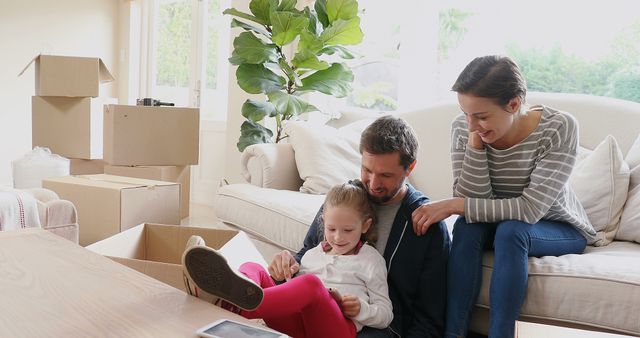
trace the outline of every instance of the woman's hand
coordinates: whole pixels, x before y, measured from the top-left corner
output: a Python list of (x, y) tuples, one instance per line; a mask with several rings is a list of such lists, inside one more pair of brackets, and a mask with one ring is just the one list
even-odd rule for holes
[(425, 234), (431, 225), (444, 219), (454, 214), (458, 214), (460, 215), (464, 214), (464, 199), (457, 197), (448, 199), (426, 203), (414, 210), (412, 214), (412, 219), (414, 232), (419, 236)]
[(481, 138), (478, 133), (479, 132), (469, 132), (468, 145), (469, 146), (474, 149), (479, 150), (484, 148), (484, 144)]
[(350, 295), (346, 295), (342, 296), (342, 301), (341, 305), (343, 312), (344, 315), (349, 318), (352, 318), (358, 315), (360, 311), (361, 307), (360, 301), (356, 296)]

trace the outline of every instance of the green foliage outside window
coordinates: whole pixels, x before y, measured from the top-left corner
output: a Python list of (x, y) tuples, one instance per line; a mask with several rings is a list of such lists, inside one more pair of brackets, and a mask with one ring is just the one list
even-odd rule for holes
[(158, 29), (156, 57), (157, 65), (156, 85), (176, 87), (188, 87), (190, 70), (191, 32), (191, 4), (187, 1), (178, 1), (169, 3), (161, 3), (159, 7), (158, 20)]

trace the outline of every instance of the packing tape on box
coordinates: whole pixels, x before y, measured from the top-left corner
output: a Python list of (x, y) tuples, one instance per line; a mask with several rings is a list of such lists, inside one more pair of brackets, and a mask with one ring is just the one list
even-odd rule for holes
[(98, 177), (93, 177), (89, 175), (69, 175), (73, 177), (81, 178), (93, 181), (97, 181), (109, 183), (128, 185), (134, 187), (145, 187), (149, 189), (150, 190), (155, 190), (157, 186), (157, 185), (154, 184), (150, 185), (145, 184), (135, 183), (124, 181), (109, 179), (102, 178)]

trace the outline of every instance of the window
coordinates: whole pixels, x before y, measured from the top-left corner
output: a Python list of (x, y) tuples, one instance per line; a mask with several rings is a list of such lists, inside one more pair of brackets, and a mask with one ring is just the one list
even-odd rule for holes
[(460, 72), (474, 57), (490, 54), (510, 55), (520, 65), (531, 91), (581, 93), (611, 97), (640, 102), (640, 16), (640, 3), (634, 0), (617, 0), (579, 3), (547, 0), (532, 2), (507, 2), (499, 0), (474, 1), (462, 0), (406, 0), (399, 2), (360, 0), (359, 5), (365, 38), (362, 44), (352, 47), (364, 57), (349, 63), (355, 75), (354, 91), (344, 103), (348, 110), (361, 109), (380, 111), (413, 109), (452, 96), (450, 88)]
[(201, 119), (221, 120), (226, 117), (228, 66), (226, 57), (228, 53), (229, 25), (228, 19), (222, 16), (222, 9), (227, 7), (230, 0), (153, 0), (148, 3), (149, 27), (147, 77), (147, 85), (143, 90), (147, 95), (165, 102), (172, 102), (179, 106), (193, 106), (201, 108)]

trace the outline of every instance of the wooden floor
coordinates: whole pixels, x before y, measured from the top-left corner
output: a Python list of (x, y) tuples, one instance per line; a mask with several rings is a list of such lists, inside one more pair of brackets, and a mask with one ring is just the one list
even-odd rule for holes
[[(215, 217), (214, 207), (197, 204), (190, 204), (190, 216), (181, 220), (181, 225), (197, 226), (220, 229), (237, 230), (241, 230), (234, 226), (223, 223)], [(270, 263), (273, 256), (284, 249), (255, 237), (249, 234), (249, 236), (254, 244), (262, 255), (267, 263)]]

